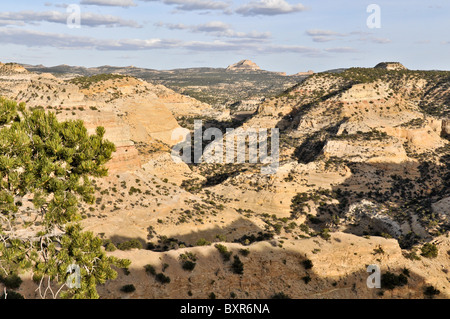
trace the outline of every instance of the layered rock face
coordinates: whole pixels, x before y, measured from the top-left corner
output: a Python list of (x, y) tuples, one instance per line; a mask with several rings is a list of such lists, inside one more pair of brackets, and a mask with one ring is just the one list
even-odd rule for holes
[(186, 96), (182, 96), (162, 86), (154, 86), (144, 81), (129, 77), (120, 77), (97, 82), (89, 85), (60, 80), (51, 75), (39, 75), (30, 73), (21, 67), (14, 65), (1, 65), (0, 69), (2, 78), (0, 90), (0, 94), (16, 100), (26, 102), (30, 108), (43, 107), (48, 110), (56, 113), (58, 118), (62, 120), (75, 119), (82, 119), (92, 134), (97, 126), (104, 126), (106, 130), (105, 137), (114, 143), (118, 149), (109, 165), (111, 172), (133, 170), (141, 166), (142, 162), (138, 154), (137, 145), (142, 146), (162, 143), (169, 146), (176, 144), (178, 140), (172, 140), (172, 131), (179, 127), (175, 117), (185, 114), (196, 114), (207, 113), (211, 107)]

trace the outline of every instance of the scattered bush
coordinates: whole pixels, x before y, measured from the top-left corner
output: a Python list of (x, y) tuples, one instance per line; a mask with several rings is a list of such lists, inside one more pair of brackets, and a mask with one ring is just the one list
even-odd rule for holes
[(224, 260), (225, 261), (229, 261), (232, 254), (232, 252), (228, 251), (227, 247), (221, 244), (216, 244), (215, 246), (216, 248), (222, 256)]
[(16, 274), (12, 273), (14, 274), (11, 274), (6, 277), (0, 276), (0, 282), (4, 284), (7, 289), (18, 289), (22, 283), (22, 279)]
[(144, 268), (147, 274), (153, 275), (154, 276), (156, 275), (156, 271), (154, 267), (155, 266), (153, 266), (149, 264), (148, 264), (144, 266)]
[(196, 242), (196, 246), (207, 246), (211, 244), (212, 243), (203, 238), (202, 238), (200, 239)]
[(124, 285), (121, 289), (121, 291), (127, 293), (131, 293), (135, 291), (136, 289), (134, 285), (132, 284), (127, 284), (129, 285)]
[(311, 279), (310, 275), (305, 275), (307, 276), (302, 277), (302, 280), (306, 283), (304, 284), (308, 284), (311, 280)]
[(425, 287), (424, 291), (424, 295), (430, 298), (434, 298), (433, 297), (440, 294), (440, 291), (433, 286), (431, 285), (426, 287)]
[(302, 264), (306, 270), (311, 269), (313, 266), (313, 264), (311, 260), (307, 259), (303, 261)]
[(131, 240), (121, 243), (120, 242), (117, 246), (118, 249), (123, 250), (130, 250), (135, 248), (140, 249), (144, 248), (143, 247), (141, 242), (137, 239), (131, 239)]
[(387, 272), (381, 276), (381, 287), (385, 289), (391, 290), (397, 287), (405, 286), (408, 282), (408, 278), (403, 273), (399, 275), (396, 275), (390, 272)]
[(170, 277), (166, 276), (162, 273), (158, 273), (155, 277), (155, 279), (159, 282), (163, 284), (167, 284), (171, 282), (171, 281)]
[(184, 270), (191, 271), (195, 268), (196, 264), (196, 263), (190, 260), (187, 260), (182, 263), (182, 267)]
[(421, 255), (427, 258), (436, 258), (438, 255), (438, 249), (436, 245), (431, 243), (425, 243), (421, 249)]
[(242, 256), (246, 257), (250, 254), (250, 250), (248, 249), (240, 249), (239, 252)]
[(238, 274), (243, 274), (244, 269), (244, 265), (238, 256), (235, 255), (234, 258), (234, 262), (232, 263), (232, 267), (233, 273)]
[(277, 293), (271, 296), (271, 299), (291, 299), (290, 296), (289, 296), (283, 292), (278, 292), (280, 293)]

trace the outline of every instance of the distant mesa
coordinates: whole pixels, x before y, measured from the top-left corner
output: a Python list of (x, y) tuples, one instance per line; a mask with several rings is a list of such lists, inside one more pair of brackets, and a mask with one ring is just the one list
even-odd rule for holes
[(398, 62), (381, 62), (375, 66), (375, 68), (389, 70), (397, 70), (395, 71), (402, 70), (407, 70), (407, 68), (400, 63)]
[(314, 73), (314, 71), (310, 70), (306, 71), (308, 72), (299, 72), (293, 75), (296, 76), (304, 76), (313, 75)]
[(237, 63), (231, 65), (227, 67), (226, 71), (260, 71), (261, 69), (258, 65), (253, 62), (249, 60), (242, 60)]

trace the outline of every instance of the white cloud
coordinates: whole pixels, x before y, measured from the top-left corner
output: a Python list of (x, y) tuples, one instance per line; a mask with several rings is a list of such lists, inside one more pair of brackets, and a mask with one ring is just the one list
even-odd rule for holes
[(305, 11), (306, 7), (299, 3), (294, 5), (289, 3), (284, 0), (260, 0), (258, 1), (252, 1), (236, 9), (236, 13), (246, 16), (267, 15), (275, 15), (292, 13), (296, 12)]
[[(12, 12), (0, 12), (0, 20), (14, 24), (14, 22), (20, 22), (30, 24), (40, 22), (49, 22), (63, 24), (67, 24), (67, 19), (70, 13), (56, 11), (34, 12), (36, 11), (26, 10), (28, 11)], [(82, 26), (97, 27), (97, 26), (118, 27), (128, 27), (139, 28), (140, 26), (136, 21), (130, 20), (125, 20), (119, 17), (110, 15), (104, 15), (87, 12), (81, 12), (81, 22)]]
[(232, 29), (231, 25), (218, 21), (214, 21), (203, 24), (196, 25), (174, 24), (160, 22), (155, 25), (162, 27), (165, 27), (171, 30), (188, 30), (195, 33), (205, 33), (212, 36), (219, 37), (238, 38), (261, 39), (267, 39), (271, 37), (270, 32), (259, 32), (255, 31), (247, 32), (238, 32)]
[(354, 53), (359, 51), (355, 49), (350, 47), (337, 47), (335, 48), (329, 48), (325, 49), (326, 52), (333, 53)]
[(304, 55), (313, 54), (318, 54), (320, 50), (313, 48), (301, 46), (267, 44), (263, 45), (258, 41), (250, 41), (247, 39), (231, 39), (226, 41), (222, 40), (206, 41), (188, 41), (164, 39), (155, 38), (151, 39), (120, 39), (116, 40), (108, 39), (97, 39), (90, 37), (76, 36), (64, 34), (49, 33), (19, 28), (0, 28), (0, 43), (7, 44), (23, 45), (29, 47), (51, 47), (61, 49), (83, 49), (105, 51), (132, 51), (162, 49), (183, 49), (193, 51), (209, 51), (214, 52), (219, 51), (249, 52), (268, 53), (268, 54), (284, 52), (287, 53), (296, 53)]
[(177, 10), (187, 11), (204, 10), (225, 10), (230, 7), (230, 3), (225, 1), (205, 0), (142, 0), (140, 1), (153, 2), (162, 2), (168, 5), (174, 5)]
[(306, 33), (307, 35), (311, 36), (313, 41), (316, 42), (327, 42), (331, 41), (336, 40), (336, 37), (344, 37), (349, 35), (347, 34), (339, 33), (334, 31), (328, 30), (324, 30), (315, 29), (311, 30), (307, 30)]
[(88, 5), (107, 6), (130, 7), (135, 6), (137, 6), (136, 5), (133, 0), (82, 0), (80, 4)]

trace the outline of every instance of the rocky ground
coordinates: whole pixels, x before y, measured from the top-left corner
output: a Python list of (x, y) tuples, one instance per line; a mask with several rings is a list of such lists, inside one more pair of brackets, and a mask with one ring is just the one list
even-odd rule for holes
[[(234, 110), (223, 111), (167, 88), (124, 75), (102, 75), (84, 78), (57, 78), (50, 74), (36, 74), (14, 64), (1, 64), (0, 69), (0, 95), (26, 103), (31, 108), (42, 108), (56, 113), (61, 120), (82, 119), (90, 130), (104, 125), (107, 139), (117, 144), (117, 151), (109, 164), (109, 177), (95, 180), (97, 199), (94, 206), (80, 206), (84, 227), (103, 237), (108, 253), (133, 261), (128, 271), (119, 270), (119, 278), (99, 288), (101, 298), (264, 298), (287, 296), (294, 298), (424, 298), (427, 287), (432, 286), (441, 292), (435, 298), (448, 298), (450, 293), (450, 240), (448, 236), (450, 217), (449, 72), (410, 71), (399, 68), (351, 69), (343, 72), (315, 74), (275, 97), (242, 102), (236, 106), (238, 111), (251, 111), (243, 118), (233, 117)], [(180, 141), (171, 139), (172, 131), (181, 126), (191, 129), (193, 118), (202, 118), (206, 125), (222, 128), (231, 127), (278, 128), (280, 132), (280, 166), (275, 175), (262, 175), (260, 165), (244, 164), (208, 164), (190, 165), (174, 162), (170, 155), (171, 147)], [(367, 289), (367, 265), (378, 264), (383, 275), (383, 288)], [(38, 296), (24, 274), (24, 283), (19, 291), (29, 298)], [(438, 253), (435, 258), (422, 249), (427, 242), (436, 246)], [(133, 293), (121, 292), (120, 287), (132, 283), (136, 289)], [(403, 285), (396, 280), (400, 275), (407, 278)], [(189, 267), (183, 268), (187, 260), (191, 262)]]

